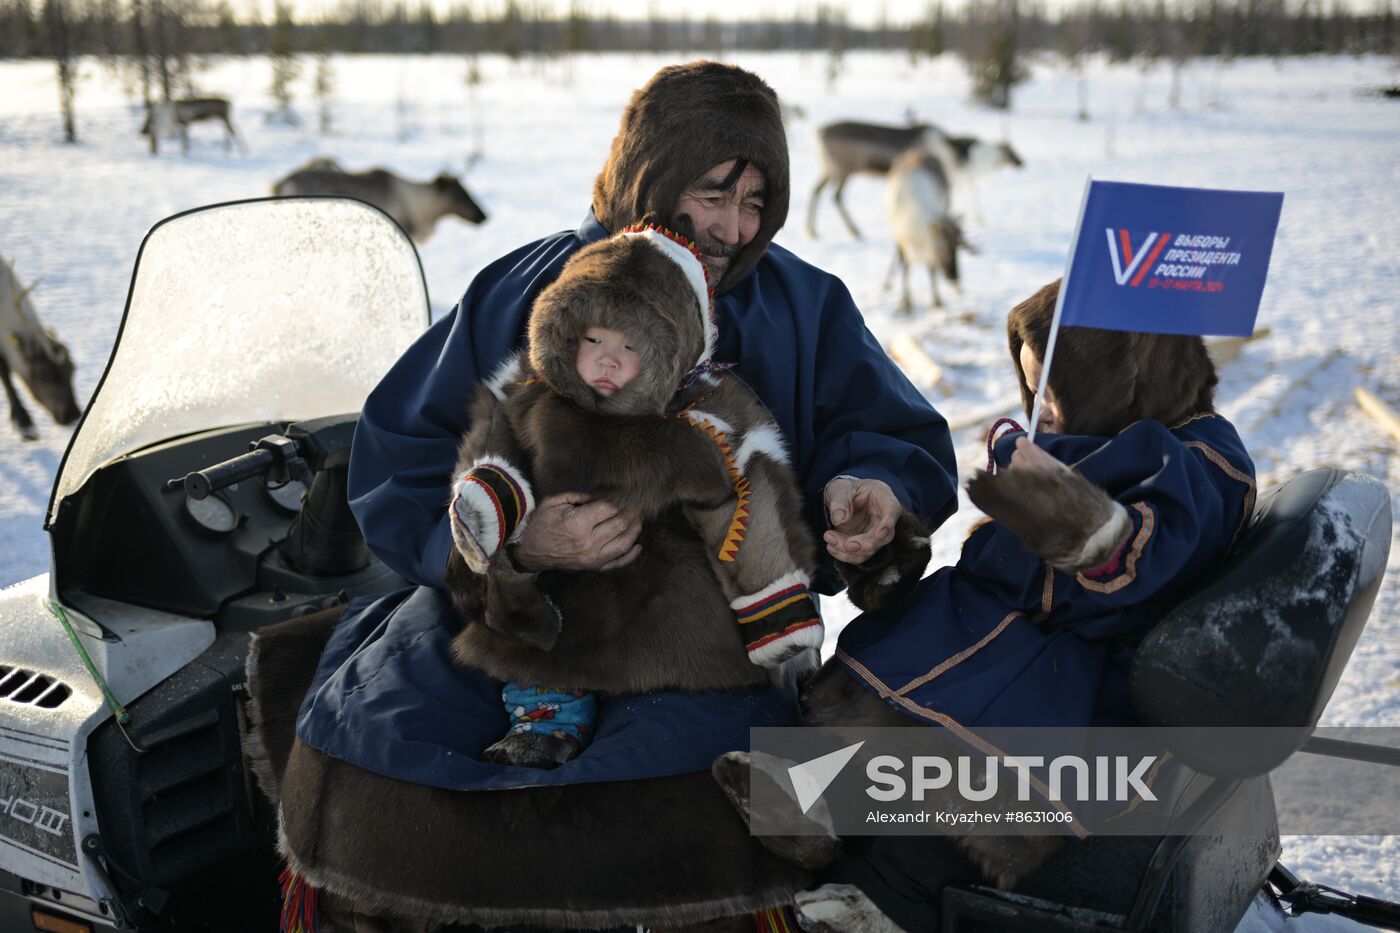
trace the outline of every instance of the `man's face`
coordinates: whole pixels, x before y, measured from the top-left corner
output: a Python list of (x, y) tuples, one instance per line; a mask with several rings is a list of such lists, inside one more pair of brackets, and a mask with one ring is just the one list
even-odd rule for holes
[(713, 167), (686, 189), (678, 200), (674, 213), (676, 217), (687, 216), (692, 223), (703, 262), (708, 269), (711, 284), (717, 283), (728, 267), (732, 256), (753, 240), (759, 229), (764, 201), (765, 180), (761, 171), (748, 163), (740, 170), (738, 160), (729, 160)]

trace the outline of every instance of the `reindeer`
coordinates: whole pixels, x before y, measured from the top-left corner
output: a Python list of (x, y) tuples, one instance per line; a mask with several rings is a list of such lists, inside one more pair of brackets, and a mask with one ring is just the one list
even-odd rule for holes
[(73, 364), (66, 348), (57, 338), (52, 330), (41, 325), (29, 297), (38, 282), (23, 288), (10, 263), (0, 256), (0, 377), (10, 408), (10, 419), (24, 440), (37, 440), (38, 433), (12, 382), (12, 372), (22, 380), (34, 397), (62, 425), (73, 424), (81, 414), (72, 387)]
[(958, 224), (951, 214), (948, 179), (941, 159), (916, 147), (896, 159), (889, 171), (884, 194), (884, 205), (895, 238), (895, 258), (884, 285), (888, 291), (896, 266), (902, 271), (902, 297), (900, 310), (908, 314), (912, 309), (908, 269), (910, 261), (925, 265), (929, 270), (933, 307), (943, 307), (936, 280), (941, 272), (956, 291), (960, 289), (957, 253), (960, 247), (975, 255), (976, 250), (966, 241)]
[(808, 235), (816, 237), (815, 221), (819, 195), (829, 182), (835, 181), (834, 200), (851, 234), (858, 239), (862, 236), (844, 206), (841, 196), (848, 176), (858, 173), (885, 175), (898, 157), (910, 148), (918, 148), (939, 158), (950, 181), (970, 191), (971, 177), (1007, 165), (1022, 166), (1021, 160), (1007, 143), (990, 144), (969, 136), (951, 137), (939, 127), (925, 123), (897, 126), (847, 121), (826, 125), (818, 131), (819, 154), (822, 165), (822, 174), (812, 194), (807, 223)]
[(376, 168), (360, 173), (347, 172), (331, 159), (317, 158), (295, 170), (274, 184), (273, 193), (278, 196), (305, 195), (335, 195), (355, 198), (369, 202), (389, 214), (417, 244), (426, 242), (440, 217), (452, 214), (474, 224), (483, 223), (488, 217), (472, 198), (457, 177), (444, 172), (428, 183), (408, 181), (382, 168)]
[(981, 219), (976, 194), (976, 182), (980, 177), (992, 174), (1003, 168), (1019, 169), (1025, 166), (1023, 161), (1009, 143), (988, 143), (972, 136), (954, 136), (947, 139), (956, 159), (954, 178), (970, 208), (974, 222), (980, 223)]
[(849, 175), (860, 173), (885, 175), (901, 153), (915, 147), (943, 154), (950, 165), (955, 160), (943, 131), (928, 124), (915, 124), (904, 127), (846, 121), (825, 125), (817, 131), (822, 173), (812, 194), (807, 223), (808, 235), (816, 239), (816, 215), (820, 194), (828, 183), (835, 182), (834, 201), (852, 236), (860, 240), (861, 234), (844, 206), (842, 194)]
[(189, 124), (206, 120), (220, 120), (225, 126), (225, 152), (229, 151), (231, 142), (236, 142), (241, 153), (246, 154), (246, 148), (237, 133), (230, 119), (231, 103), (225, 98), (190, 98), (154, 103), (148, 111), (140, 133), (149, 136), (152, 155), (158, 153), (158, 138), (172, 134), (178, 129), (181, 136), (183, 154), (189, 154)]

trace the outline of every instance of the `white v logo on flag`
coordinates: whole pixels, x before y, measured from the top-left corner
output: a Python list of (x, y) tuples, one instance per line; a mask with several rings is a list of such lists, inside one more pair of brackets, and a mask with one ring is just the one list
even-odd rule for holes
[(1113, 266), (1115, 281), (1120, 286), (1126, 285), (1129, 280), (1141, 265), (1149, 253), (1159, 234), (1154, 232), (1149, 235), (1133, 257), (1127, 269), (1122, 269), (1122, 260), (1119, 255), (1118, 244), (1112, 228), (1106, 229), (1110, 254)]

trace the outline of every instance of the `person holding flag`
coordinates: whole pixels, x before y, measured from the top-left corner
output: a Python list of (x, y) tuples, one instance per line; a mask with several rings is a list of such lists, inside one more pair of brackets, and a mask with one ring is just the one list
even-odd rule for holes
[[(1130, 663), (1140, 639), (1181, 596), (1220, 567), (1254, 510), (1255, 467), (1235, 427), (1213, 407), (1218, 377), (1200, 334), (1251, 334), (1259, 306), (1283, 195), (1089, 181), (1063, 282), (1051, 282), (1009, 312), (1008, 346), (1031, 431), (1003, 418), (989, 432), (987, 470), (968, 481), (968, 496), (990, 519), (972, 529), (956, 565), (931, 573), (899, 604), (857, 617), (841, 633), (835, 654), (803, 692), (804, 722), (811, 726), (931, 724), (965, 741), (976, 727), (1136, 726), (1129, 688)], [(797, 856), (808, 864), (839, 858), (826, 870), (827, 885), (798, 899), (804, 929), (936, 930), (942, 887), (977, 875), (1009, 890), (1060, 849), (1056, 836), (969, 836), (956, 839), (956, 848), (936, 836), (876, 836), (843, 853), (820, 836)], [(857, 566), (837, 564), (853, 593), (884, 571), (880, 559)], [(735, 774), (716, 766), (722, 785), (732, 785)]]
[[(966, 737), (974, 727), (1136, 725), (1129, 693), (1129, 669), (1138, 641), (1184, 592), (1217, 569), (1252, 513), (1255, 497), (1254, 465), (1234, 426), (1214, 410), (1216, 373), (1201, 337), (1069, 327), (1060, 332), (1052, 370), (1044, 372), (1061, 283), (1054, 281), (1011, 310), (1008, 323), (1009, 350), (1028, 417), (1038, 409), (1034, 441), (1010, 418), (999, 422), (988, 437), (988, 469), (968, 481), (972, 502), (992, 518), (970, 532), (956, 565), (935, 571), (898, 605), (857, 617), (841, 633), (835, 654), (804, 692), (805, 723), (814, 726), (926, 723)], [(954, 847), (944, 838), (892, 836), (863, 841), (827, 871), (832, 884), (804, 898), (799, 912), (825, 917), (834, 911), (884, 930), (891, 921), (910, 931), (936, 930), (938, 893), (948, 882), (978, 875), (1007, 890), (1040, 865), (1063, 844), (1055, 836), (966, 836)], [(861, 586), (866, 567), (839, 565), (852, 589)]]

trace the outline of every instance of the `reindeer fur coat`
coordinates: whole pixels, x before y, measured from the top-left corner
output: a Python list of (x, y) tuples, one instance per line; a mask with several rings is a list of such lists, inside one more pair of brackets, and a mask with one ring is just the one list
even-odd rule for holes
[[(764, 668), (821, 643), (821, 623), (808, 588), (816, 550), (801, 515), (800, 497), (778, 429), (757, 398), (729, 373), (708, 370), (716, 334), (703, 269), (688, 243), (651, 227), (627, 232), (579, 251), (537, 300), (531, 316), (529, 354), (511, 358), (479, 391), (470, 431), (459, 454), (451, 509), (456, 546), (447, 568), (455, 605), (469, 623), (453, 642), (457, 659), (500, 680), (619, 694), (666, 689), (697, 690), (749, 686), (764, 680)], [(534, 502), (561, 492), (580, 492), (643, 515), (640, 556), (622, 568), (597, 573), (519, 573), (502, 550), (528, 522)], [(592, 325), (626, 334), (640, 358), (640, 374), (607, 398), (592, 391), (575, 370), (581, 336)]]

